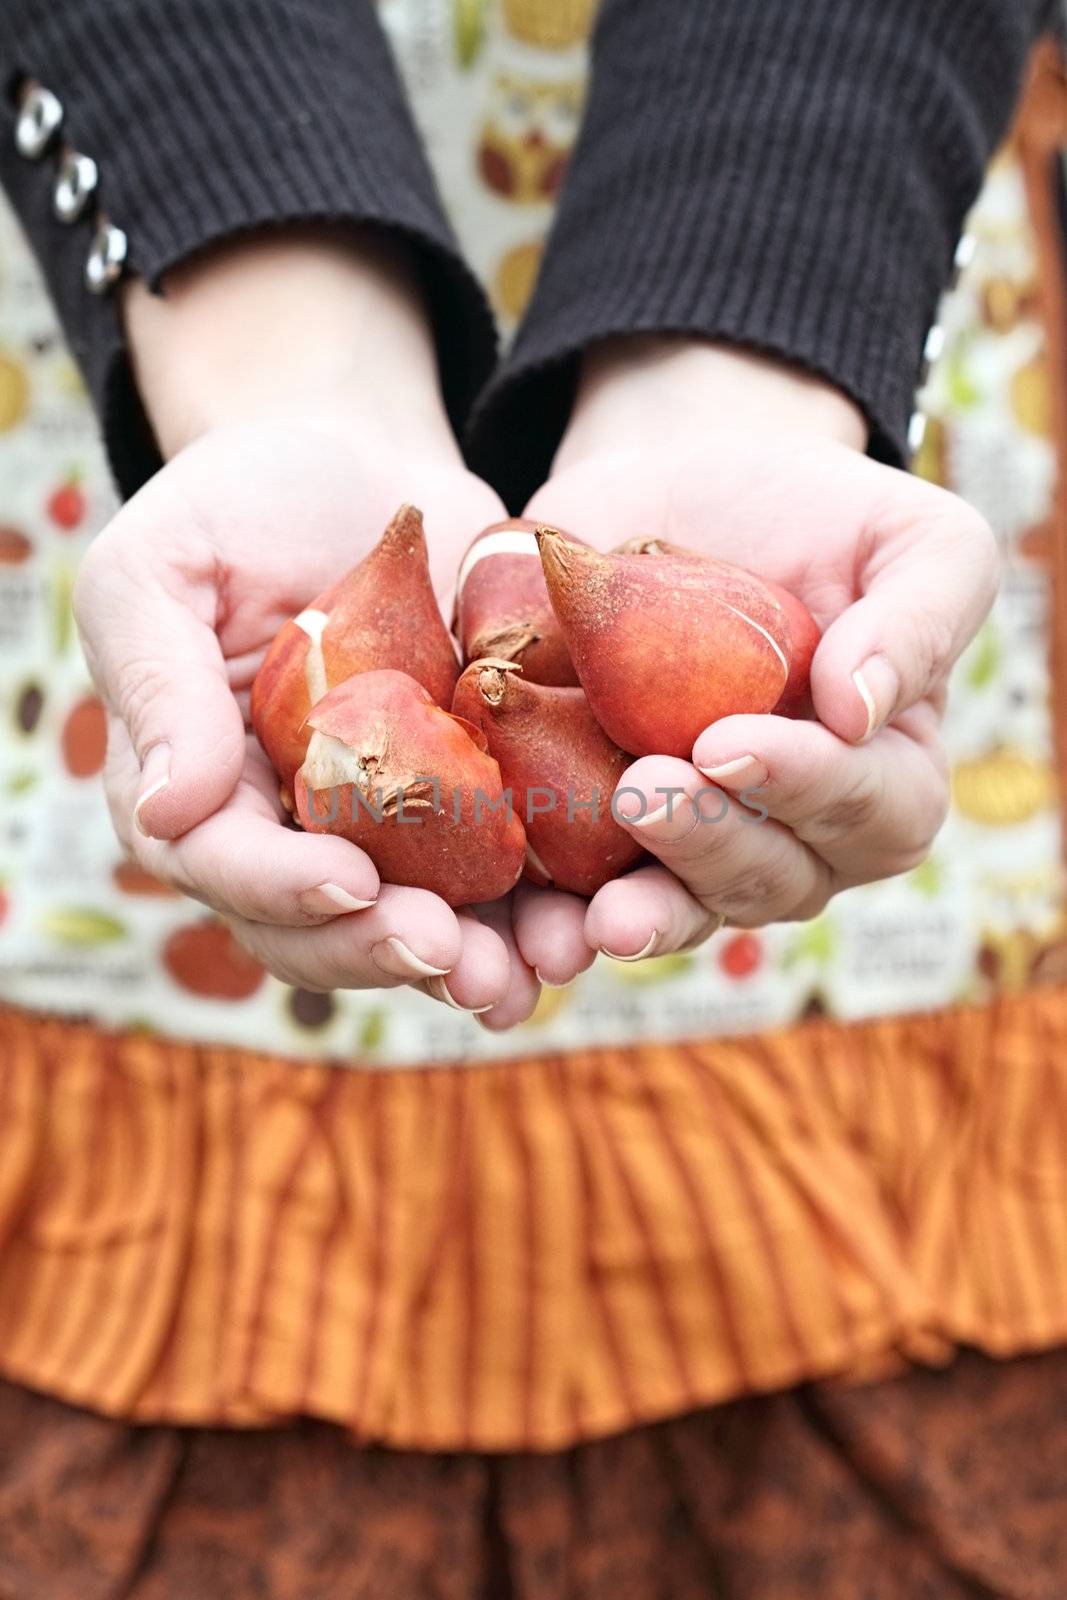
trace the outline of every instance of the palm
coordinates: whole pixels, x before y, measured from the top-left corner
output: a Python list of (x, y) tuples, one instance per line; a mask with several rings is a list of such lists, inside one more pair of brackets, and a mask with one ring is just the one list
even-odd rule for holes
[(533, 497), (526, 514), (556, 520), (593, 544), (608, 549), (635, 537), (658, 537), (740, 565), (787, 587), (806, 603), (824, 627), (860, 597), (865, 565), (863, 529), (873, 496), (870, 482), (859, 490), (853, 473), (854, 453), (839, 446), (786, 441), (772, 447), (748, 434), (721, 434), (699, 449), (690, 441), (672, 453), (655, 450), (646, 455), (601, 453), (557, 474)]
[(400, 503), (411, 501), (424, 511), (434, 586), (445, 613), (462, 551), (481, 527), (503, 515), (503, 507), (490, 488), (452, 460), (408, 459), (399, 449), (377, 442), (341, 439), (312, 429), (259, 423), (217, 433), (174, 461), (159, 478), (160, 503), (145, 510), (157, 525), (174, 531), (188, 571), (202, 575), (211, 566), (219, 576), (219, 604), (215, 627), (234, 691), (243, 701), (264, 652), (280, 625), (369, 552)]
[[(532, 499), (527, 514), (556, 520), (595, 544), (609, 548), (636, 536), (659, 537), (736, 563), (785, 586), (803, 600), (825, 631), (847, 612), (856, 624), (870, 612), (873, 593), (882, 612), (891, 609), (913, 625), (916, 662), (931, 665), (953, 652), (951, 618), (942, 620), (927, 603), (938, 574), (925, 560), (941, 547), (941, 558), (958, 558), (957, 584), (982, 590), (980, 598), (961, 604), (957, 633), (963, 643), (988, 602), (990, 557), (985, 539), (973, 537), (977, 518), (952, 495), (873, 462), (840, 445), (793, 438), (771, 444), (751, 434), (722, 432), (697, 446), (691, 438), (672, 451), (601, 453), (557, 474)], [(858, 710), (847, 687), (831, 680), (830, 659), (824, 650), (814, 684), (821, 717), (845, 737), (859, 735)], [(928, 686), (939, 707), (942, 684)]]

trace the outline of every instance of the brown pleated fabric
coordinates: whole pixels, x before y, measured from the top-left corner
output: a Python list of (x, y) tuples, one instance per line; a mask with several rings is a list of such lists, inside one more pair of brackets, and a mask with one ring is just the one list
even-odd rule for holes
[(823, 1021), (753, 1038), (412, 1070), (346, 1070), (0, 1013), (0, 1374), (33, 1388), (126, 1420), (261, 1426), (305, 1414), (342, 1425), (360, 1439), (411, 1449), (551, 1450), (714, 1403), (833, 1374), (867, 1380), (908, 1360), (945, 1361), (959, 1344), (1000, 1356), (1067, 1343), (1067, 988), (1047, 988), (978, 1008), (844, 1025)]
[(731, 1403), (552, 1455), (415, 1455), (359, 1446), (340, 1429), (316, 1421), (260, 1431), (191, 1430), (121, 1424), (0, 1383), (0, 1600), (365, 1600), (783, 1600), (1061, 1600), (1067, 1588), (1067, 1353), (1060, 1351), (1000, 1364), (968, 1351), (942, 1372), (916, 1372), (864, 1387), (822, 1385)]

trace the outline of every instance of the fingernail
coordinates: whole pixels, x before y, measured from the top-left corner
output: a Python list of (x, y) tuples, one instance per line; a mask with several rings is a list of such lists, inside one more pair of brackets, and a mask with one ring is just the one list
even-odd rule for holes
[(669, 814), (674, 815), (669, 805), (664, 805), (656, 811), (643, 816), (626, 819), (630, 826), (641, 829), (647, 829), (659, 825), (668, 820)]
[(544, 987), (552, 989), (563, 989), (570, 986), (570, 980), (560, 983), (555, 982), (546, 978), (539, 968), (534, 968), (535, 975), (539, 983)]
[(628, 788), (615, 796), (613, 802), (613, 808), (617, 819), (629, 822), (636, 822), (647, 806), (648, 800), (635, 789)]
[(147, 754), (142, 765), (140, 791), (134, 807), (134, 819), (141, 831), (145, 831), (141, 823), (141, 811), (145, 804), (168, 784), (170, 780), (171, 747), (166, 743), (161, 743), (152, 747)]
[(452, 996), (447, 987), (443, 977), (436, 977), (428, 980), (426, 988), (433, 996), (455, 1010), (472, 1014), (482, 1014), (492, 1009), (492, 1003), (479, 1007), (469, 1007), (463, 1006)]
[(863, 702), (867, 715), (867, 725), (860, 742), (868, 740), (888, 718), (896, 702), (900, 689), (899, 678), (895, 669), (885, 656), (877, 654), (868, 658), (852, 675), (852, 680)]
[(747, 754), (714, 767), (699, 766), (698, 770), (714, 783), (732, 788), (758, 787), (767, 781), (768, 773), (765, 764), (753, 756)]
[(376, 901), (357, 898), (336, 884), (325, 882), (300, 893), (298, 898), (301, 908), (310, 915), (335, 915), (345, 914), (368, 908)]
[(624, 962), (636, 962), (649, 957), (653, 953), (659, 942), (660, 936), (659, 931), (654, 931), (647, 943), (641, 950), (633, 954), (620, 954), (601, 946), (601, 953), (613, 960)]
[[(616, 804), (617, 817), (631, 827), (641, 831), (646, 831), (683, 822), (687, 824), (683, 833), (673, 835), (669, 842), (677, 845), (695, 828), (698, 819), (695, 809), (681, 789), (672, 792), (671, 798), (655, 811), (643, 816), (627, 817), (620, 803)], [(682, 808), (688, 804), (688, 811)]]
[(433, 967), (419, 958), (397, 936), (390, 936), (374, 945), (371, 954), (376, 964), (391, 976), (429, 978), (445, 976), (450, 969)]

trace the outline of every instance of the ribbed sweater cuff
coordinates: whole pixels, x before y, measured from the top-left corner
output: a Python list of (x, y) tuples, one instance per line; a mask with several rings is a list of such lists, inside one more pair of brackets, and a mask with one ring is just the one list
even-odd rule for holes
[(530, 309), (508, 359), (475, 409), (468, 440), (471, 459), (518, 508), (546, 476), (572, 400), (580, 352), (607, 335), (640, 331), (693, 333), (778, 355), (832, 381), (861, 406), (870, 421), (873, 454), (901, 462), (926, 334), (951, 270), (958, 234), (992, 148), (1005, 129), (1047, 0), (665, 0), (604, 0), (594, 40), (590, 100)]
[[(101, 205), (129, 239), (128, 268), (158, 289), (167, 271), (213, 244), (253, 229), (316, 220), (378, 225), (404, 234), (416, 246), (437, 340), (446, 403), (459, 426), (495, 359), (495, 331), (485, 298), (461, 257), (442, 211), (384, 37), (368, 0), (167, 0), (5, 0), (0, 20), (0, 68), (5, 88), (25, 75), (52, 89), (64, 106), (64, 136), (99, 163)], [(75, 225), (62, 225), (50, 213), (55, 159), (27, 162), (14, 152), (14, 108), (7, 104), (0, 115), (0, 177), (27, 230), (102, 418), (113, 471), (124, 494), (132, 492), (159, 464), (130, 376), (113, 294), (96, 299), (84, 289), (83, 270), (94, 225), (91, 215)]]

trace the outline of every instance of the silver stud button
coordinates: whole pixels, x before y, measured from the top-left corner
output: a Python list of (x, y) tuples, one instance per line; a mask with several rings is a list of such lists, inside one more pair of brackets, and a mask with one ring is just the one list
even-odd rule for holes
[(112, 224), (103, 222), (94, 236), (85, 268), (85, 282), (89, 291), (97, 295), (105, 293), (121, 276), (127, 253), (128, 245), (127, 236), (123, 230)]
[(923, 444), (927, 429), (927, 417), (921, 412), (917, 411), (910, 417), (907, 440), (909, 451), (913, 454), (917, 453)]
[(924, 360), (930, 364), (936, 363), (943, 354), (946, 342), (946, 336), (944, 328), (939, 325), (934, 325), (929, 329), (924, 348)]
[(955, 253), (954, 266), (957, 273), (965, 271), (973, 261), (977, 250), (977, 240), (974, 234), (964, 233), (959, 239)]
[(65, 223), (73, 223), (83, 215), (98, 185), (98, 170), (96, 162), (90, 157), (70, 150), (61, 161), (53, 194), (53, 207), (56, 218)]
[(57, 97), (50, 90), (35, 84), (23, 95), (15, 127), (15, 141), (18, 152), (26, 159), (37, 160), (43, 156), (56, 135), (63, 121), (63, 108)]

